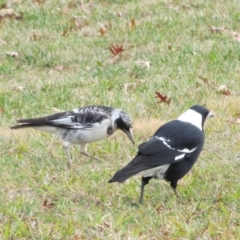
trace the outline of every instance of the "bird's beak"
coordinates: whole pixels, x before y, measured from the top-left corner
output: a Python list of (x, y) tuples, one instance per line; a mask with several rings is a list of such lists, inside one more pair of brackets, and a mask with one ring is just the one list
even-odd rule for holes
[(216, 115), (214, 113), (210, 112), (209, 113), (207, 116), (209, 118), (214, 117)]
[(134, 146), (135, 143), (132, 129), (133, 128), (129, 128), (129, 130), (124, 130), (125, 135), (126, 134), (133, 144)]

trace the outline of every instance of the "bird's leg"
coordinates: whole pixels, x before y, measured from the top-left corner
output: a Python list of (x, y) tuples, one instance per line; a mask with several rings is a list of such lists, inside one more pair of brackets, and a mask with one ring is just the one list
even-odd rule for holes
[(72, 162), (68, 147), (63, 146), (63, 148), (66, 154), (68, 161), (68, 166), (71, 167), (72, 166)]
[(145, 185), (147, 185), (151, 179), (153, 177), (142, 177), (141, 188), (140, 198), (139, 203), (142, 204), (143, 200), (144, 189)]
[(177, 181), (172, 181), (171, 180), (170, 185), (172, 188), (177, 198), (179, 198), (179, 196), (176, 189), (177, 187)]
[(87, 148), (87, 144), (81, 144), (79, 147), (80, 153), (88, 157), (94, 158), (96, 160), (100, 160), (100, 159), (90, 155), (87, 153), (86, 154)]
[(68, 161), (68, 166), (71, 167), (72, 166), (72, 162), (71, 157), (69, 150), (69, 146), (71, 145), (69, 142), (65, 141), (63, 143), (63, 148), (67, 157)]

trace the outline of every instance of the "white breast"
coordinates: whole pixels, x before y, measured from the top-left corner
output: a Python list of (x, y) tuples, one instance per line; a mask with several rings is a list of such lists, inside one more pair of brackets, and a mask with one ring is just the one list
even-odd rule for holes
[(57, 135), (65, 141), (71, 142), (73, 144), (88, 143), (98, 141), (106, 138), (109, 136), (107, 132), (107, 130), (110, 125), (110, 121), (109, 119), (105, 119), (99, 123), (94, 123), (92, 127), (83, 129), (71, 129), (65, 130), (67, 129), (61, 130), (60, 128)]

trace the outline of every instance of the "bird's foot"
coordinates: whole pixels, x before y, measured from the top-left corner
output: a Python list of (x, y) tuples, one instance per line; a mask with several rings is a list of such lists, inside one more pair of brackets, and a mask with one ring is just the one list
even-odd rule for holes
[(94, 159), (100, 161), (100, 159), (91, 155), (90, 155), (87, 153), (82, 152), (81, 154)]

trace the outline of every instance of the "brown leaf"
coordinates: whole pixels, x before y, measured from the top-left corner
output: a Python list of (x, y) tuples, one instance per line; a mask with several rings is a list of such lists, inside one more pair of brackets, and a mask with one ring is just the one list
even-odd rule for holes
[(155, 91), (156, 96), (154, 97), (156, 98), (160, 101), (157, 102), (160, 103), (164, 102), (168, 104), (170, 104), (171, 100), (166, 98), (168, 97), (164, 95), (157, 91)]
[(56, 204), (52, 203), (51, 201), (49, 204), (47, 199), (45, 199), (42, 206), (46, 208), (51, 208), (55, 207)]
[(0, 113), (3, 114), (4, 114), (5, 110), (3, 107), (1, 108), (0, 109)]
[(99, 31), (102, 36), (106, 33), (106, 28), (105, 30), (102, 26), (101, 28), (100, 26)]
[(19, 54), (16, 52), (7, 52), (6, 55), (8, 56), (16, 59), (19, 58)]
[(203, 82), (209, 85), (209, 80), (207, 78), (199, 76), (200, 79), (204, 81)]
[(33, 33), (33, 41), (37, 41), (37, 37), (35, 33)]
[(227, 87), (228, 86), (222, 85), (218, 88), (217, 92), (226, 96), (228, 96), (232, 95), (232, 94)]
[(199, 76), (200, 79), (211, 88), (214, 89), (215, 89), (215, 88), (214, 84), (211, 83), (208, 78), (204, 78), (206, 77)]
[(113, 55), (117, 55), (122, 52), (124, 51), (124, 50), (123, 46), (117, 45), (113, 46), (113, 45), (109, 48), (110, 50)]
[(131, 19), (130, 21), (131, 23), (131, 27), (134, 28), (136, 27), (136, 24), (135, 19)]
[(65, 29), (62, 34), (63, 37), (66, 37), (68, 32), (68, 31), (69, 30)]

